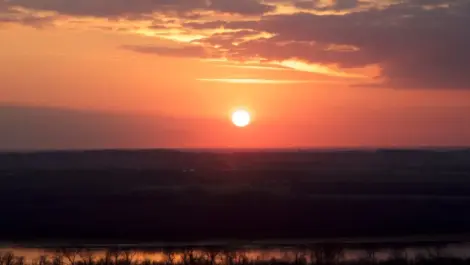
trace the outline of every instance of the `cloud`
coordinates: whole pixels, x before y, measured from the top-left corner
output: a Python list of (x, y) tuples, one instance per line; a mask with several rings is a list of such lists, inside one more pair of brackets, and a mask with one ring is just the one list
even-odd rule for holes
[(258, 21), (254, 20), (235, 21), (231, 21), (215, 20), (217, 21), (199, 22), (194, 22), (184, 23), (183, 26), (185, 28), (202, 30), (205, 29), (215, 29), (222, 28), (222, 27), (226, 29), (236, 29), (240, 30), (245, 29), (252, 29), (256, 26), (258, 25)]
[(213, 45), (211, 46), (232, 47), (238, 45), (251, 39), (256, 39), (263, 38), (263, 33), (251, 30), (242, 30), (233, 32), (216, 33), (207, 38), (198, 40), (199, 43), (203, 43)]
[(60, 20), (60, 16), (54, 15), (45, 15), (26, 12), (23, 12), (19, 10), (12, 9), (8, 4), (7, 0), (0, 0), (0, 24), (6, 24), (13, 23), (31, 26), (35, 28), (41, 28), (52, 25), (56, 20)]
[(136, 52), (142, 53), (153, 54), (163, 56), (178, 57), (201, 58), (211, 57), (209, 51), (205, 48), (201, 46), (185, 46), (177, 48), (173, 48), (158, 46), (134, 46), (128, 45), (126, 46), (122, 46), (122, 48)]
[(263, 4), (256, 0), (209, 0), (210, 3), (209, 8), (215, 11), (237, 14), (252, 15), (258, 15), (270, 12), (275, 10), (275, 6)]
[(185, 14), (200, 11), (213, 11), (225, 13), (248, 15), (259, 15), (274, 10), (274, 6), (264, 4), (257, 0), (195, 0), (123, 0), (119, 1), (111, 0), (82, 0), (78, 1), (74, 0), (9, 0), (7, 5), (37, 10), (50, 11), (54, 11), (61, 14), (81, 16), (104, 17), (122, 17), (156, 13), (157, 12), (164, 13), (168, 13)]
[(69, 0), (10, 0), (8, 5), (36, 10), (49, 11), (54, 11), (61, 14), (77, 16), (110, 17), (150, 14), (157, 11), (164, 12), (179, 12), (183, 13), (206, 6), (205, 0), (176, 0), (172, 1), (162, 0), (138, 0), (134, 1), (126, 0), (122, 1), (106, 0), (83, 0), (79, 1)]
[[(276, 34), (276, 38), (265, 42), (247, 43), (258, 53), (266, 52), (268, 58), (273, 56), (296, 57), (319, 63), (335, 63), (345, 67), (361, 67), (377, 63), (382, 69), (381, 77), (386, 82), (382, 85), (400, 88), (470, 88), (470, 77), (466, 73), (470, 71), (470, 33), (466, 27), (470, 22), (470, 4), (466, 1), (455, 1), (450, 7), (426, 9), (413, 2), (406, 4), (398, 4), (383, 10), (376, 9), (339, 16), (335, 15), (318, 15), (307, 13), (300, 13), (292, 15), (279, 15), (267, 17), (259, 23), (258, 29)], [(332, 44), (349, 45), (358, 48), (353, 52), (341, 52), (324, 50), (323, 46)], [(308, 46), (304, 43), (315, 43), (315, 45)], [(290, 42), (282, 47), (281, 42)], [(280, 47), (276, 50), (273, 46)], [(433, 3), (438, 4), (439, 0)]]
[(361, 1), (357, 0), (332, 0), (334, 1), (327, 0), (329, 1), (321, 0), (300, 0), (300, 1), (293, 2), (295, 6), (302, 9), (326, 10), (334, 10), (336, 11), (352, 9), (359, 7)]
[(290, 60), (286, 60), (278, 63), (278, 64), (283, 66), (286, 67), (300, 71), (309, 72), (318, 74), (322, 74), (330, 76), (348, 78), (366, 78), (367, 76), (355, 74), (352, 74), (335, 70), (329, 68), (325, 66), (316, 64), (308, 64), (300, 61)]
[(292, 80), (270, 79), (263, 79), (241, 78), (201, 78), (197, 81), (212, 82), (222, 83), (237, 84), (268, 84), (272, 85), (295, 84), (318, 83), (339, 83), (337, 82), (325, 80), (304, 80), (306, 79), (298, 80)]
[(33, 15), (24, 15), (20, 16), (10, 16), (0, 17), (0, 24), (5, 23), (16, 23), (29, 26), (36, 28), (43, 28), (47, 26), (51, 26), (58, 18), (55, 16), (45, 16), (45, 17)]
[(217, 20), (216, 21), (202, 22), (191, 22), (183, 24), (183, 27), (186, 28), (202, 30), (203, 29), (217, 29), (226, 26), (228, 22), (227, 21)]
[[(328, 67), (332, 65), (344, 74), (339, 78), (348, 76), (350, 69), (374, 66), (382, 70), (372, 81), (373, 85), (396, 88), (470, 89), (470, 58), (470, 0), (413, 0), (391, 1), (329, 0), (166, 0), (10, 0), (0, 0), (0, 13), (10, 12), (13, 7), (25, 8), (33, 12), (0, 16), (2, 22), (36, 25), (45, 25), (57, 17), (39, 16), (32, 11), (45, 10), (71, 16), (85, 16), (155, 20), (147, 28), (149, 35), (194, 44), (178, 48), (151, 46), (122, 46), (126, 49), (138, 52), (168, 56), (199, 58), (225, 58), (232, 61), (282, 62), (287, 61), (303, 62), (307, 65)], [(172, 19), (179, 16), (192, 18), (187, 22), (176, 19), (170, 23), (158, 19), (162, 16)], [(285, 12), (275, 12), (280, 5), (301, 8)], [(219, 13), (237, 14), (237, 16), (223, 15)], [(348, 10), (346, 12), (320, 12)]]
[(218, 67), (227, 68), (249, 69), (256, 70), (260, 70), (279, 71), (293, 71), (291, 70), (293, 69), (280, 66), (270, 66), (260, 65), (240, 64), (221, 64), (223, 65), (218, 65)]
[[(292, 59), (296, 59), (315, 64), (335, 64), (342, 68), (358, 68), (376, 64), (382, 71), (376, 79), (381, 81), (381, 86), (397, 88), (410, 88), (465, 89), (470, 88), (470, 76), (466, 74), (470, 71), (470, 32), (467, 27), (470, 23), (470, 2), (462, 0), (447, 1), (441, 0), (424, 1), (420, 0), (410, 0), (398, 4), (394, 4), (384, 9), (372, 9), (340, 15), (318, 15), (310, 13), (301, 13), (265, 16), (258, 22), (250, 22), (251, 29), (271, 33), (275, 37), (267, 39), (257, 39), (234, 46), (226, 34), (224, 42), (219, 42), (234, 59), (241, 60), (258, 57), (268, 60), (282, 61)], [(331, 47), (352, 47), (348, 50), (340, 49), (331, 49)], [(215, 36), (205, 41), (209, 43), (218, 40)], [(232, 40), (238, 39), (234, 34)]]
[(8, 6), (5, 0), (0, 0), (0, 12), (6, 11), (8, 8)]

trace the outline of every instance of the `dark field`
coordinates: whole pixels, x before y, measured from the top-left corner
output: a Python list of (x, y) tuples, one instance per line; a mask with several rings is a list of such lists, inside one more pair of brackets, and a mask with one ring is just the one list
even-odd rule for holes
[(349, 237), (376, 237), (424, 235), (431, 236), (466, 235), (470, 231), (470, 151), (391, 150), (369, 151), (267, 152), (188, 152), (156, 151), (108, 151), (37, 153), (23, 154), (5, 153), (0, 155), (0, 241), (41, 241), (56, 240), (80, 242), (159, 242), (182, 241), (308, 239)]

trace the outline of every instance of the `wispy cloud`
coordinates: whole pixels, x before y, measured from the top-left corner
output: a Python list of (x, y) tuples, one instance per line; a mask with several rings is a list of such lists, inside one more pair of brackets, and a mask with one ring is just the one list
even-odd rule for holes
[(220, 65), (217, 67), (230, 68), (248, 69), (257, 70), (261, 70), (280, 71), (292, 71), (292, 69), (283, 67), (266, 66), (258, 65), (239, 65), (223, 64), (225, 65)]
[(201, 78), (196, 80), (199, 80), (197, 81), (210, 82), (226, 83), (235, 84), (269, 84), (273, 85), (292, 84), (318, 83), (339, 83), (336, 81), (314, 80), (290, 80), (268, 79), (260, 79), (238, 78), (228, 78), (224, 79), (214, 78), (215, 79), (207, 78)]
[(328, 76), (348, 78), (368, 78), (367, 76), (353, 73), (349, 73), (341, 71), (336, 70), (320, 64), (314, 64), (306, 63), (301, 61), (293, 60), (287, 60), (279, 62), (273, 62), (276, 64), (293, 69), (299, 71), (307, 72), (326, 75)]

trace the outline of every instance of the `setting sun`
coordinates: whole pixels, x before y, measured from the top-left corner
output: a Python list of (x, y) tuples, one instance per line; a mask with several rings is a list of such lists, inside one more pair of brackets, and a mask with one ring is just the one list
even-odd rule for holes
[(251, 122), (251, 116), (249, 112), (245, 110), (237, 110), (233, 112), (232, 117), (232, 121), (235, 126), (240, 127), (244, 127), (248, 126)]

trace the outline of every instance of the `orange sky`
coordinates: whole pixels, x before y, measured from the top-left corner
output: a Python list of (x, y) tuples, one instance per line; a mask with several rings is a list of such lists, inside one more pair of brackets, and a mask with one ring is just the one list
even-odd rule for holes
[[(436, 56), (436, 66), (423, 61), (423, 68), (412, 68), (414, 53), (419, 60), (434, 50), (427, 47), (412, 52), (418, 42), (402, 43), (404, 58), (376, 56), (378, 52), (393, 53), (396, 46), (381, 50), (350, 36), (343, 37), (321, 31), (312, 37), (312, 44), (304, 44), (307, 39), (301, 32), (312, 15), (316, 20), (328, 16), (342, 21), (352, 14), (372, 12), (369, 6), (354, 6), (343, 9), (334, 1), (312, 9), (299, 9), (302, 5), (292, 1), (264, 1), (265, 5), (276, 9), (254, 15), (248, 0), (240, 2), (241, 7), (221, 4), (200, 12), (200, 17), (190, 18), (157, 10), (146, 12), (139, 10), (131, 12), (151, 13), (151, 18), (130, 19), (128, 13), (116, 19), (97, 7), (60, 6), (46, 10), (37, 3), (52, 1), (0, 0), (0, 58), (0, 132), (9, 126), (8, 133), (0, 134), (0, 149), (33, 148), (170, 147), (272, 147), (425, 146), (470, 145), (470, 80), (463, 75), (455, 76), (448, 61)], [(122, 120), (123, 134), (110, 140), (101, 134), (90, 134), (94, 141), (72, 137), (66, 125), (45, 115), (39, 115), (45, 124), (54, 123), (50, 133), (42, 132), (26, 143), (10, 125), (31, 119), (44, 108), (51, 108), (58, 113), (68, 110), (89, 112)], [(186, 23), (237, 22), (241, 20), (258, 21), (259, 25), (250, 30), (258, 33), (239, 40), (229, 26), (200, 30), (193, 28)], [(234, 128), (229, 119), (230, 111), (237, 107), (245, 107), (252, 112), (254, 122), (247, 129)], [(299, 34), (295, 36), (282, 27), (299, 22)], [(86, 118), (78, 125), (80, 130), (91, 130)], [(384, 1), (364, 1), (375, 8), (384, 5)], [(172, 130), (184, 131), (186, 136), (172, 137)], [(137, 125), (130, 125), (137, 116), (147, 120)], [(51, 135), (60, 135), (61, 141), (43, 140)], [(298, 12), (304, 12), (305, 20), (292, 19)], [(29, 132), (33, 135), (38, 126), (32, 122)], [(10, 114), (12, 105), (17, 112), (23, 108), (28, 111)], [(435, 29), (436, 45), (442, 31)], [(209, 55), (197, 54), (201, 46)], [(286, 16), (286, 21), (279, 25), (275, 21)], [(219, 41), (220, 33), (224, 34), (222, 44), (212, 44)], [(325, 43), (319, 51), (315, 51), (317, 43)], [(470, 66), (458, 65), (463, 72)], [(349, 43), (357, 43), (357, 47), (348, 47)], [(468, 40), (463, 35), (462, 46)], [(287, 47), (293, 43), (300, 46)]]

